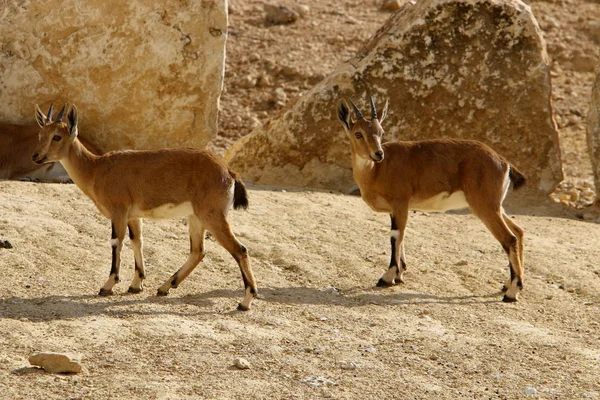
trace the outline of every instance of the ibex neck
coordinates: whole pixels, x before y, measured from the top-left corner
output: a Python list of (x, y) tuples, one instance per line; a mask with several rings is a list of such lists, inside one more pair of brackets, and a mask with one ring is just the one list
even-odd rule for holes
[(353, 176), (355, 181), (361, 188), (366, 185), (374, 179), (376, 167), (374, 161), (358, 157), (354, 151), (352, 151)]
[(74, 183), (87, 195), (91, 198), (91, 179), (95, 161), (98, 157), (85, 148), (76, 137), (69, 149), (67, 156), (60, 161)]

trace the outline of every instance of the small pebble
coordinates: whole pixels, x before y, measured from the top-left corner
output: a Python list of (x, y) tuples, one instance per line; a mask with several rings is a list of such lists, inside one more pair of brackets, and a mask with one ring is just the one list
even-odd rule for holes
[(377, 351), (377, 349), (376, 348), (372, 346), (368, 346), (363, 349), (365, 352), (372, 353), (376, 353)]
[(264, 9), (266, 13), (265, 18), (269, 23), (276, 24), (287, 24), (295, 22), (299, 17), (299, 13), (285, 6), (276, 5), (272, 4), (265, 4)]
[(312, 386), (317, 387), (321, 386), (322, 385), (335, 385), (335, 382), (332, 381), (324, 377), (320, 376), (315, 376), (317, 377), (309, 377), (301, 381), (301, 382), (306, 383)]
[(53, 373), (77, 373), (81, 372), (82, 368), (78, 362), (72, 361), (67, 355), (58, 353), (46, 352), (42, 352), (33, 355), (29, 357), (30, 364), (43, 368), (46, 372)]
[(334, 287), (329, 285), (320, 289), (321, 292), (328, 293), (338, 293), (338, 289), (337, 289)]
[(536, 389), (531, 387), (527, 387), (526, 389), (525, 387), (525, 394), (528, 396), (535, 396), (537, 394), (537, 390)]
[(357, 369), (357, 365), (356, 363), (351, 361), (346, 361), (348, 362), (343, 362), (340, 364), (340, 368), (343, 370), (355, 370)]
[(245, 359), (243, 358), (237, 358), (233, 360), (233, 364), (236, 368), (241, 369), (250, 369), (251, 367), (250, 363)]
[(386, 11), (396, 11), (400, 9), (401, 5), (399, 0), (385, 0), (382, 6), (382, 9)]

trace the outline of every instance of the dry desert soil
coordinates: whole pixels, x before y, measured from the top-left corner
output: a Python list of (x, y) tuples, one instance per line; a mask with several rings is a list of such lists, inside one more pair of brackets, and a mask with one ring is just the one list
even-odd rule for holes
[[(239, 270), (232, 257), (210, 238), (207, 242), (207, 256), (194, 273), (167, 297), (155, 297), (157, 287), (185, 261), (189, 247), (185, 220), (147, 221), (145, 227), (146, 290), (140, 294), (126, 294), (133, 272), (133, 257), (129, 244), (123, 250), (122, 280), (111, 297), (96, 296), (110, 269), (110, 224), (76, 186), (0, 181), (0, 239), (9, 239), (14, 248), (0, 250), (0, 399), (485, 399), (600, 399), (600, 226), (592, 209), (581, 209), (593, 200), (589, 161), (585, 148), (585, 120), (594, 73), (580, 64), (587, 54), (596, 57), (599, 49), (586, 24), (600, 18), (598, 1), (532, 1), (532, 7), (546, 34), (553, 59), (554, 105), (559, 121), (567, 179), (553, 200), (525, 190), (510, 193), (505, 209), (526, 232), (525, 286), (518, 303), (502, 304), (500, 288), (509, 275), (503, 250), (479, 220), (468, 212), (439, 214), (411, 212), (406, 234), (407, 271), (405, 284), (381, 290), (374, 285), (390, 261), (388, 216), (372, 212), (359, 198), (335, 193), (251, 187), (249, 210), (229, 214), (233, 230), (248, 249), (261, 294), (248, 312), (233, 311), (243, 294)], [(226, 87), (222, 104), (220, 135), (210, 146), (220, 154), (235, 140), (278, 111), (270, 96), (281, 87), (289, 98), (299, 95), (357, 50), (388, 16), (374, 1), (305, 2), (309, 13), (292, 25), (275, 26), (264, 23), (263, 1), (231, 1)], [(28, 356), (41, 351), (63, 352), (82, 363), (83, 372), (76, 375), (53, 375), (28, 365)], [(250, 369), (238, 369), (232, 364), (238, 357), (248, 361)], [(243, 88), (247, 76), (262, 84)]]

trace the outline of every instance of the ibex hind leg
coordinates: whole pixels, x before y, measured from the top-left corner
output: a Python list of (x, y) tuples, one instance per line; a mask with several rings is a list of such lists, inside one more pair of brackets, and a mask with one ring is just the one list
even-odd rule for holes
[[(522, 228), (518, 226), (515, 222), (502, 211), (502, 216), (504, 221), (509, 228), (516, 237), (518, 244), (517, 248), (519, 261), (520, 261), (521, 273), (524, 274), (524, 232)], [(507, 290), (509, 285), (505, 285)], [(522, 287), (522, 280), (521, 282), (521, 289)], [(510, 284), (510, 280), (508, 283)], [(512, 276), (511, 279), (512, 282)]]
[(166, 296), (171, 288), (177, 288), (180, 283), (192, 272), (205, 256), (204, 248), (205, 228), (197, 216), (193, 215), (188, 217), (188, 221), (190, 240), (190, 253), (187, 260), (181, 268), (159, 287), (157, 294), (159, 296)]
[(246, 311), (250, 309), (250, 304), (253, 298), (258, 296), (258, 291), (256, 283), (250, 263), (247, 250), (237, 239), (234, 235), (224, 215), (217, 219), (213, 219), (207, 226), (208, 229), (219, 243), (232, 255), (238, 264), (240, 269), (245, 289), (245, 294), (243, 300), (238, 306), (238, 310)]
[(481, 212), (481, 210), (477, 210), (472, 207), (473, 211), (482, 221), (494, 236), (500, 243), (507, 254), (509, 263), (510, 273), (509, 281), (505, 284), (506, 290), (503, 299), (504, 302), (516, 302), (519, 290), (522, 288), (522, 280), (523, 282), (521, 259), (522, 261), (520, 240), (517, 235), (514, 234), (505, 221), (505, 216), (502, 209), (492, 212)]

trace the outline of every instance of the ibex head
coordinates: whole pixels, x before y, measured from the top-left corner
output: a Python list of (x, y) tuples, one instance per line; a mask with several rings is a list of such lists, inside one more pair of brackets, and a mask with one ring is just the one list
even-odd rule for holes
[(353, 118), (346, 100), (342, 98), (338, 103), (337, 109), (338, 117), (350, 139), (353, 150), (356, 156), (376, 162), (381, 162), (384, 157), (381, 141), (384, 131), (381, 124), (387, 115), (388, 105), (387, 99), (380, 117), (378, 116), (373, 98), (369, 96), (371, 111), (371, 119), (365, 119), (360, 110), (351, 99), (349, 100), (355, 114), (355, 118)]
[(32, 158), (33, 162), (37, 164), (41, 164), (58, 161), (65, 157), (70, 146), (73, 141), (77, 136), (77, 121), (78, 119), (76, 107), (73, 105), (67, 115), (67, 123), (63, 122), (63, 118), (67, 105), (65, 104), (61, 109), (53, 122), (52, 118), (53, 110), (53, 105), (50, 106), (47, 117), (36, 104), (35, 111), (36, 120), (41, 129), (39, 135), (39, 141), (34, 151)]

